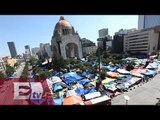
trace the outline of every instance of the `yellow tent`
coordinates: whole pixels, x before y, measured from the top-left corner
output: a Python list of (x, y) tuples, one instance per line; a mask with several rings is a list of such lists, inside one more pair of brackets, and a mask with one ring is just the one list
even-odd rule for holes
[(102, 84), (105, 84), (115, 80), (117, 79), (107, 78), (103, 80), (102, 79)]

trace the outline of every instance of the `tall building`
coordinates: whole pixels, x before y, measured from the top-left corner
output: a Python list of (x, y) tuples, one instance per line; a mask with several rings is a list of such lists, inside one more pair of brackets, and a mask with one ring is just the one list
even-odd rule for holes
[(124, 42), (124, 35), (125, 35), (130, 32), (132, 32), (136, 30), (135, 28), (131, 29), (121, 29), (117, 32), (115, 32), (115, 35), (113, 37), (112, 48), (112, 52), (115, 53), (123, 53), (124, 52), (123, 48), (124, 44), (123, 46)]
[(138, 18), (138, 29), (143, 29), (153, 27), (159, 25), (160, 25), (160, 15), (139, 15)]
[(108, 35), (106, 35), (106, 36), (102, 38), (98, 38), (97, 41), (98, 48), (103, 48), (103, 51), (110, 50), (112, 46), (112, 36)]
[(104, 38), (107, 34), (108, 36), (108, 29), (106, 28), (102, 28), (104, 29), (100, 29), (99, 32), (99, 38)]
[(135, 54), (145, 54), (149, 55), (160, 50), (160, 26), (156, 26), (156, 27), (149, 28), (135, 31), (127, 34), (127, 35), (124, 36), (124, 52), (129, 52)]
[(52, 38), (51, 42), (52, 50), (54, 55), (62, 56), (64, 59), (78, 57), (76, 58), (81, 58), (83, 57), (82, 50), (82, 45), (80, 37), (78, 33), (74, 31), (76, 30), (74, 28), (67, 20), (66, 21), (62, 15), (59, 20), (55, 26), (55, 27)]
[(38, 47), (34, 47), (36, 48), (32, 48), (32, 54), (34, 55), (38, 55), (38, 54), (40, 50), (40, 48)]
[(52, 49), (51, 51), (51, 47), (49, 43), (45, 43), (47, 44), (44, 44), (44, 49), (46, 54), (47, 52), (47, 56), (51, 58), (53, 54)]
[(40, 48), (39, 53), (42, 55), (40, 56), (49, 57), (51, 58), (53, 56), (53, 52), (55, 52), (51, 50), (51, 45), (48, 43), (40, 43)]
[(26, 59), (29, 59), (31, 56), (31, 52), (30, 47), (31, 46), (27, 45), (25, 47), (25, 55)]
[(17, 56), (17, 53), (14, 42), (8, 42), (7, 41), (10, 52), (12, 58), (13, 58)]
[(94, 42), (91, 41), (85, 38), (83, 38), (81, 39), (82, 43), (82, 47), (83, 55), (84, 56), (95, 53), (97, 48)]

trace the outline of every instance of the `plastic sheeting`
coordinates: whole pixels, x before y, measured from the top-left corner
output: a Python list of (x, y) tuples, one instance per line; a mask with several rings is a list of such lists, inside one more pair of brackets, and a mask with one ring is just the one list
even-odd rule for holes
[(80, 84), (84, 85), (85, 84), (91, 82), (89, 79), (82, 79), (84, 80), (80, 80), (79, 83)]
[(130, 74), (130, 72), (124, 69), (117, 69), (118, 72), (122, 74)]
[(119, 73), (115, 72), (107, 72), (106, 74), (111, 77), (117, 77)]

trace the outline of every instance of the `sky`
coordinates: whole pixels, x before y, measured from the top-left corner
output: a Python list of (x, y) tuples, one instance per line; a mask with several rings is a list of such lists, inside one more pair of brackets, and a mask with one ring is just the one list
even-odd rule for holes
[(80, 38), (86, 38), (96, 43), (96, 41), (99, 35), (98, 34), (98, 30), (105, 28), (108, 28), (109, 35), (113, 36), (115, 32), (119, 31), (121, 29), (125, 29), (138, 28), (138, 15), (0, 15), (0, 58), (7, 56), (11, 56), (10, 55), (9, 49), (7, 43), (13, 41), (17, 50), (17, 53), (23, 55), (21, 54), (25, 52), (24, 46), (26, 45), (30, 45), (30, 48), (37, 47), (39, 47), (40, 42), (41, 43), (51, 43), (51, 39), (53, 34), (54, 28), (56, 24), (59, 20), (60, 16), (64, 16), (65, 19), (71, 23), (71, 24), (79, 34)]

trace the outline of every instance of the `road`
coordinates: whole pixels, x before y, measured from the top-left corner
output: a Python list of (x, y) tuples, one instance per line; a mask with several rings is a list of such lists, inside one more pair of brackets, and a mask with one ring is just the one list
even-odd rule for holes
[[(156, 76), (146, 83), (142, 84), (138, 86), (135, 86), (135, 89), (133, 88), (127, 92), (125, 92), (125, 93), (118, 96), (112, 99), (112, 105), (127, 105), (125, 104), (130, 105), (154, 105), (159, 101), (155, 98), (160, 98), (160, 74), (157, 74)], [(127, 104), (125, 98), (124, 100), (124, 95), (128, 95), (130, 98), (130, 99)]]
[(18, 69), (17, 69), (15, 73), (15, 77), (13, 78), (20, 78), (21, 75), (23, 71), (25, 64), (26, 63), (21, 63), (21, 64)]

